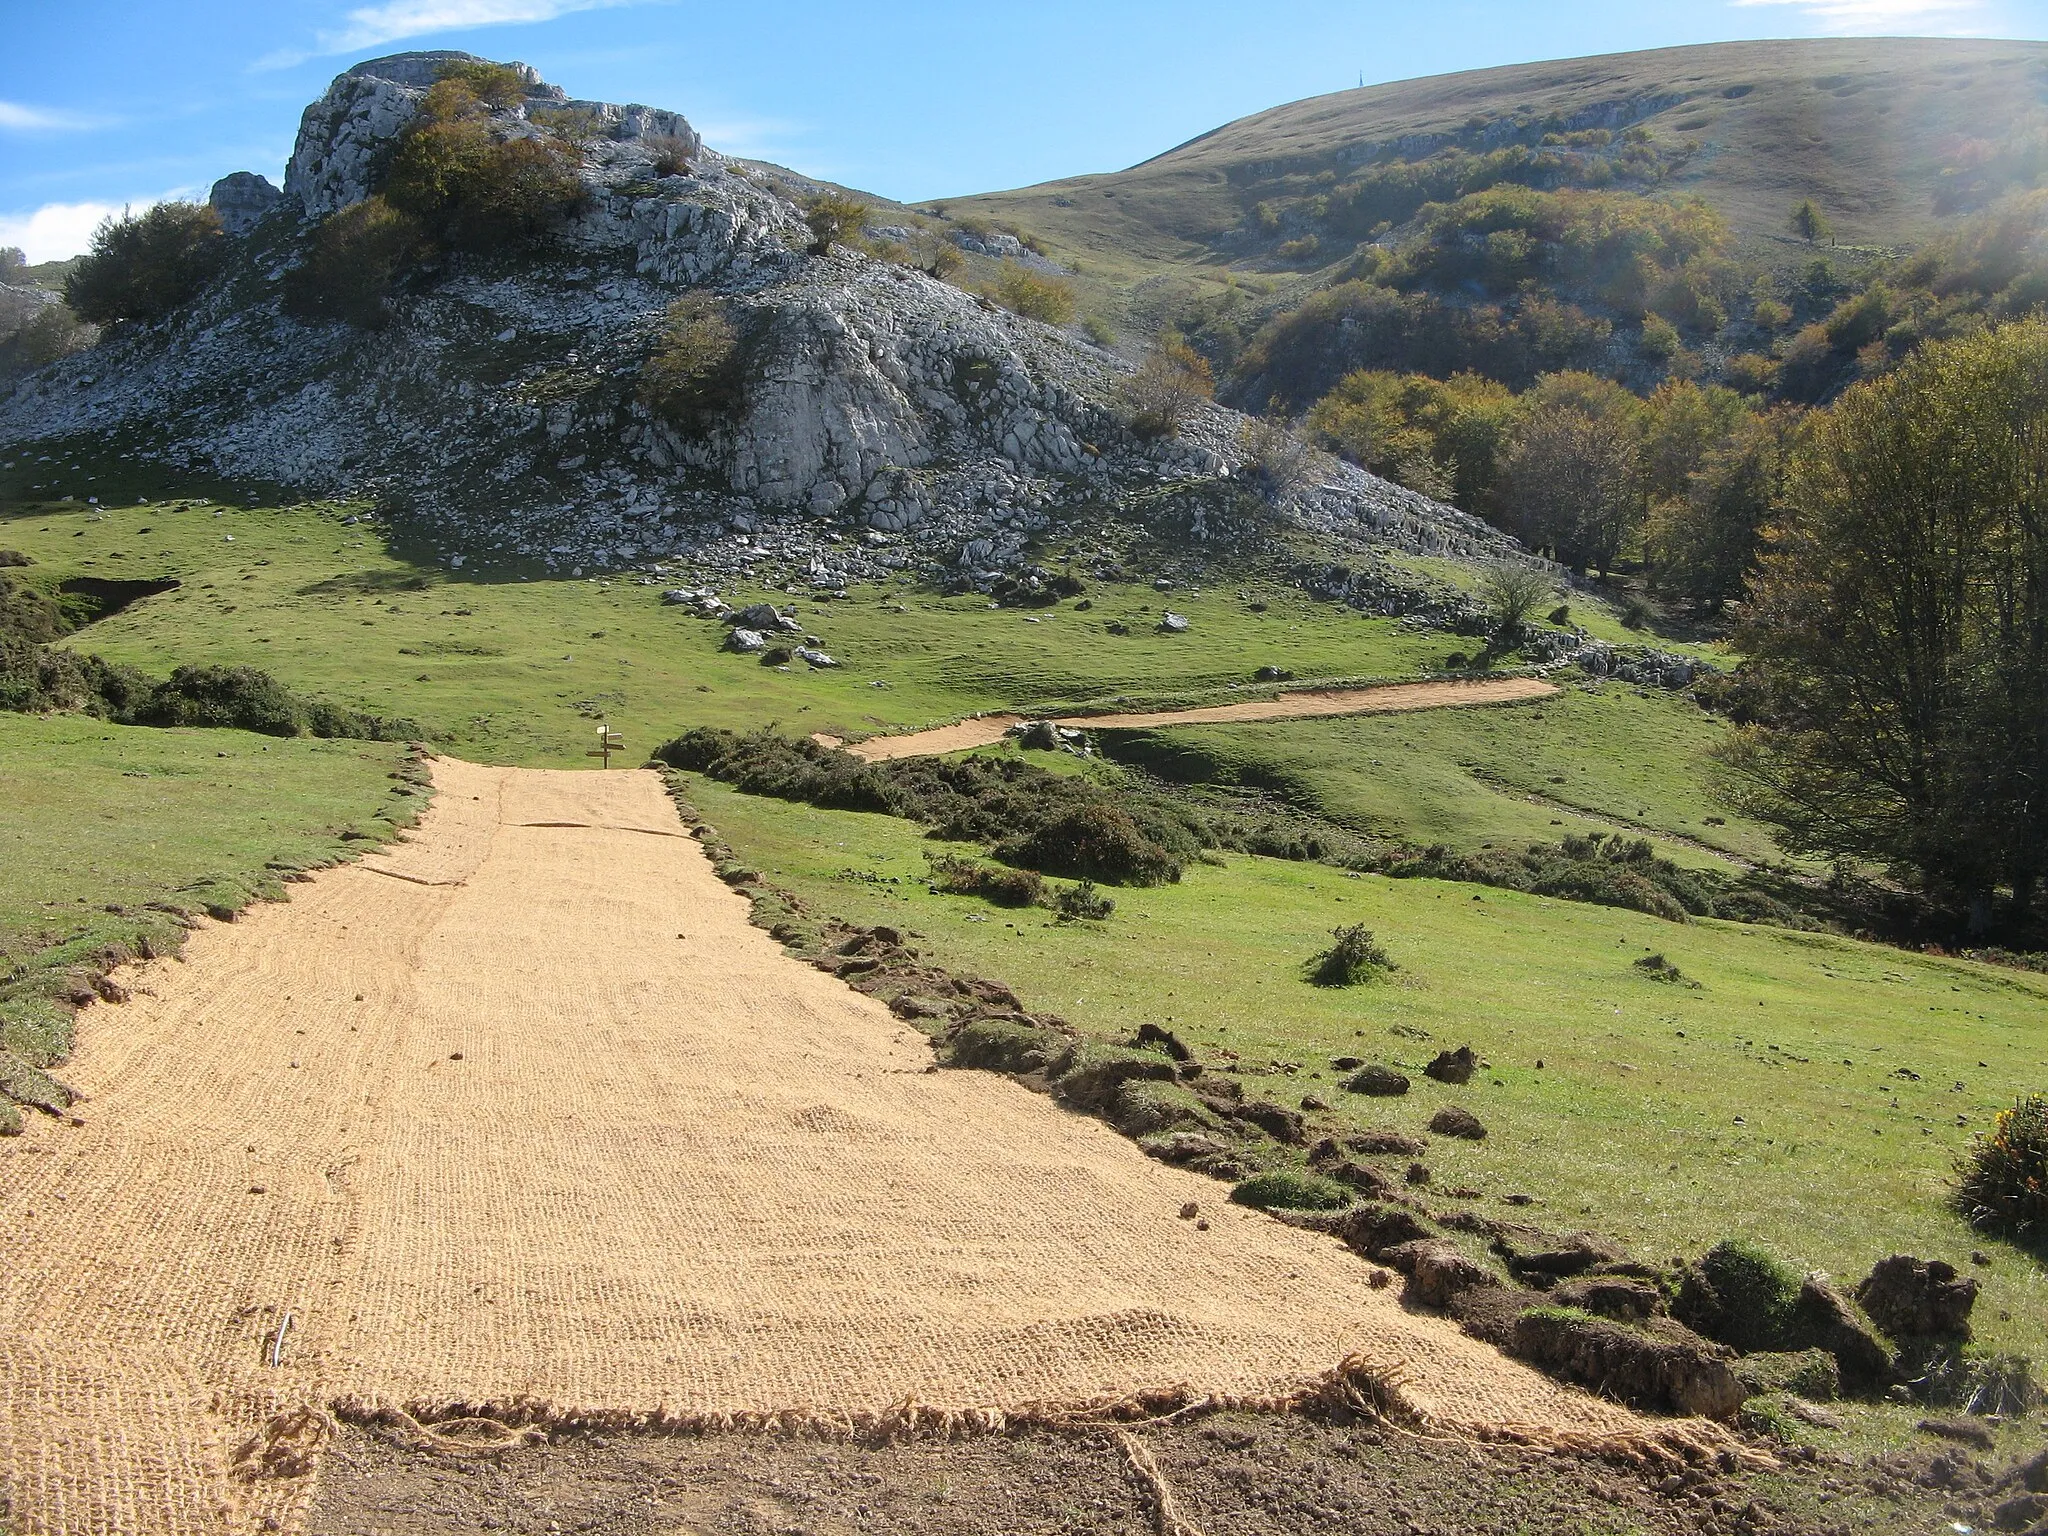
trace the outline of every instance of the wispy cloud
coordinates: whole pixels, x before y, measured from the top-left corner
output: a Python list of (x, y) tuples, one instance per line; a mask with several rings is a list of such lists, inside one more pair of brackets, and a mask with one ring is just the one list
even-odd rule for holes
[(342, 26), (320, 31), (311, 47), (295, 50), (281, 50), (258, 61), (261, 68), (287, 67), (312, 57), (349, 53), (429, 34), (496, 26), (540, 23), (573, 13), (639, 3), (643, 0), (389, 0), (384, 3), (349, 10)]
[(1856, 35), (1888, 35), (1905, 33), (1975, 35), (1991, 30), (1993, 6), (1986, 0), (1732, 0), (1735, 5), (1746, 8), (1773, 7), (1796, 10), (1824, 31)]
[(105, 126), (108, 120), (63, 110), (37, 107), (0, 99), (0, 130), (27, 132), (75, 131)]
[(807, 135), (806, 126), (793, 121), (770, 118), (716, 117), (700, 118), (692, 114), (690, 122), (708, 146), (724, 154), (741, 158), (774, 160), (791, 153)]
[(0, 247), (13, 246), (23, 250), (30, 264), (64, 259), (85, 251), (93, 233), (104, 219), (122, 214), (124, 206), (138, 213), (157, 200), (149, 199), (137, 204), (123, 205), (99, 202), (50, 203), (23, 214), (0, 214)]

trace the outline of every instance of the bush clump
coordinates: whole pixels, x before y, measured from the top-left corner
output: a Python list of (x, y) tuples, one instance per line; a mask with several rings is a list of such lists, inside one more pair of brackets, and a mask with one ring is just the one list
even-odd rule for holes
[(1333, 929), (1333, 944), (1312, 959), (1311, 979), (1319, 986), (1344, 987), (1366, 982), (1396, 968), (1391, 958), (1378, 943), (1373, 933), (1361, 924)]
[(1052, 905), (1062, 921), (1085, 920), (1106, 921), (1114, 912), (1116, 905), (1115, 899), (1100, 892), (1093, 881), (1084, 879), (1075, 885), (1060, 889), (1052, 898)]
[(740, 392), (736, 364), (739, 353), (739, 334), (716, 296), (690, 292), (669, 306), (659, 342), (640, 372), (638, 395), (645, 405), (673, 423), (685, 424), (699, 414), (729, 404)]
[(1015, 908), (1033, 907), (1045, 903), (1046, 891), (1044, 878), (1035, 870), (992, 866), (952, 854), (928, 855), (934, 889), (945, 893), (978, 896), (996, 905)]
[(157, 320), (188, 303), (224, 265), (228, 246), (218, 215), (205, 204), (166, 201), (142, 213), (104, 220), (95, 232), (88, 252), (75, 263), (65, 281), (64, 302), (77, 318), (94, 325)]
[(1231, 1202), (1263, 1210), (1279, 1209), (1324, 1211), (1341, 1209), (1352, 1203), (1353, 1193), (1347, 1186), (1315, 1174), (1296, 1170), (1276, 1170), (1254, 1175), (1235, 1186), (1229, 1197)]
[(426, 225), (416, 217), (393, 206), (386, 197), (379, 193), (327, 216), (314, 232), (302, 261), (285, 275), (282, 302), (287, 313), (307, 321), (340, 320), (365, 329), (381, 329), (388, 317), (388, 300), (400, 275), (431, 247)]
[(810, 255), (826, 256), (834, 243), (852, 247), (862, 245), (863, 227), (870, 211), (869, 205), (842, 193), (822, 192), (807, 199), (804, 205), (804, 217), (813, 237)]
[(1013, 261), (1005, 261), (989, 291), (989, 297), (1014, 313), (1055, 326), (1071, 324), (1076, 312), (1076, 298), (1072, 285), (1063, 279), (1039, 272)]
[(997, 855), (1015, 864), (1070, 878), (1100, 880), (1123, 885), (1153, 886), (1177, 881), (1182, 871), (1181, 861), (1142, 830), (1130, 813), (1104, 797), (1085, 799), (1061, 807), (1027, 831), (998, 844)]
[(2036, 1248), (2048, 1248), (2048, 1095), (2036, 1093), (2025, 1096), (1998, 1114), (1989, 1135), (1979, 1137), (1958, 1168), (1955, 1204), (1976, 1228), (2012, 1238)]

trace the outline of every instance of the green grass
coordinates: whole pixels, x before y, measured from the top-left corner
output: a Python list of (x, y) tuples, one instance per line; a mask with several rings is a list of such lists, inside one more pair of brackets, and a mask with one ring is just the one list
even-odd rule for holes
[[(1851, 1281), (1893, 1250), (1946, 1258), (1985, 1281), (1977, 1334), (1992, 1346), (2048, 1356), (2043, 1270), (2017, 1251), (1974, 1236), (1945, 1206), (1948, 1171), (1973, 1132), (2024, 1089), (2039, 1088), (2048, 978), (1818, 936), (1714, 922), (1675, 925), (1636, 914), (1448, 883), (1349, 876), (1326, 867), (1233, 856), (1163, 889), (1121, 892), (1109, 923), (1058, 925), (923, 888), (925, 839), (899, 820), (760, 800), (693, 777), (691, 795), (744, 859), (828, 914), (910, 928), (933, 961), (1006, 981), (1028, 1002), (1105, 1039), (1127, 1038), (1140, 1022), (1166, 1023), (1212, 1064), (1235, 1052), (1248, 1090), (1291, 1105), (1312, 1091), (1335, 1106), (1325, 1124), (1422, 1131), (1435, 1107), (1458, 1102), (1478, 1112), (1492, 1134), (1477, 1146), (1437, 1137), (1429, 1157), (1439, 1190), (1467, 1184), (1484, 1192), (1477, 1208), (1508, 1214), (1499, 1197), (1525, 1191), (1541, 1199), (1532, 1219), (1611, 1232), (1652, 1261), (1698, 1252), (1734, 1233)], [(1391, 978), (1340, 991), (1307, 985), (1302, 968), (1338, 925), (1368, 926), (1402, 968)], [(1406, 1099), (1367, 1101), (1343, 1093), (1329, 1059), (1343, 1053), (1401, 1066), (1416, 1082)], [(1488, 1064), (1466, 1089), (1446, 1088), (1418, 1075), (1434, 1052), (1468, 1042)], [(1661, 951), (1699, 988), (1648, 979), (1632, 962)], [(1970, 1267), (1973, 1247), (1992, 1255), (1989, 1270)]]
[(1593, 828), (1641, 830), (1678, 862), (1725, 867), (1729, 859), (1763, 860), (1777, 855), (1768, 831), (1719, 805), (1708, 783), (1709, 751), (1726, 727), (1683, 700), (1612, 682), (1514, 706), (1237, 725), (1185, 726), (1147, 733), (1119, 752), (1156, 765), (1169, 776), (1271, 789), (1295, 804), (1358, 831), (1469, 850), (1486, 846), (1519, 846)]
[[(421, 721), (438, 745), (480, 761), (522, 764), (578, 763), (601, 715), (641, 753), (691, 723), (859, 734), (926, 725), (1002, 707), (1180, 699), (1248, 684), (1259, 665), (1277, 665), (1306, 678), (1388, 679), (1417, 676), (1441, 656), (1439, 641), (1269, 583), (1162, 594), (1143, 587), (1090, 587), (1092, 609), (992, 610), (982, 597), (943, 598), (904, 587), (864, 589), (848, 602), (785, 598), (844, 666), (834, 672), (780, 671), (718, 649), (726, 629), (659, 603), (660, 587), (626, 579), (478, 580), (407, 562), (338, 504), (253, 509), (207, 503), (89, 507), (74, 503), (0, 507), (0, 545), (32, 555), (31, 579), (51, 584), (73, 576), (179, 578), (181, 590), (146, 599), (74, 636), (69, 644), (157, 672), (198, 660), (256, 665), (315, 697)], [(1155, 627), (1169, 605), (1192, 618), (1191, 632), (1170, 637)], [(1127, 623), (1130, 635), (1109, 635), (1110, 621)], [(1241, 590), (1270, 607), (1255, 613)]]
[(0, 794), (8, 808), (0, 823), (0, 1041), (45, 1064), (63, 1052), (62, 1018), (39, 1007), (75, 965), (91, 966), (111, 945), (132, 952), (143, 934), (160, 947), (177, 939), (168, 911), (237, 910), (256, 896), (281, 896), (280, 872), (335, 861), (352, 847), (387, 837), (420, 804), (391, 777), (407, 760), (402, 745), (275, 739), (246, 732), (119, 727), (80, 716), (42, 718), (0, 713)]

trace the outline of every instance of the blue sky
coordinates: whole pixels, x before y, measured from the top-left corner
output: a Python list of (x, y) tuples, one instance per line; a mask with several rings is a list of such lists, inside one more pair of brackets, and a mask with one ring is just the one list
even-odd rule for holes
[(905, 201), (990, 190), (1129, 165), (1230, 119), (1280, 103), (1353, 85), (1475, 67), (1731, 38), (1887, 34), (2048, 37), (2048, 0), (1297, 0), (1019, 0), (1001, 6), (929, 0), (724, 0), (148, 0), (6, 0), (8, 44), (0, 54), (0, 245), (22, 245), (36, 261), (75, 253), (107, 210), (203, 193), (217, 175), (248, 168), (280, 180), (301, 110), (351, 61), (410, 48), (451, 47), (530, 62), (578, 97), (651, 103), (684, 111), (715, 148), (769, 159)]

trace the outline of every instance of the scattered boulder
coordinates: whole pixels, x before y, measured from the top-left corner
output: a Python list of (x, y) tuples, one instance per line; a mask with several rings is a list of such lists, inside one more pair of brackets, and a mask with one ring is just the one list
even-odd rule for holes
[(728, 636), (725, 648), (742, 654), (759, 654), (769, 650), (769, 642), (765, 635), (758, 630), (742, 626), (734, 628)]
[(1429, 1129), (1436, 1133), (1479, 1142), (1487, 1137), (1487, 1132), (1482, 1122), (1471, 1111), (1455, 1106), (1445, 1106), (1437, 1111), (1429, 1123)]
[(1365, 1095), (1384, 1097), (1405, 1095), (1411, 1086), (1410, 1081), (1405, 1075), (1391, 1068), (1376, 1063), (1364, 1067), (1342, 1084), (1349, 1091)]
[(238, 171), (221, 178), (211, 186), (208, 203), (220, 220), (223, 231), (230, 236), (239, 238), (247, 235), (282, 201), (283, 193), (265, 177), (257, 173)]
[(1023, 722), (1015, 731), (1019, 745), (1025, 749), (1038, 750), (1056, 750), (1062, 745), (1058, 727), (1049, 718)]
[(1187, 632), (1190, 627), (1190, 622), (1185, 616), (1170, 610), (1163, 615), (1158, 627), (1163, 632), (1175, 634)]
[(811, 646), (796, 647), (793, 653), (795, 658), (801, 660), (814, 669), (826, 669), (835, 668), (840, 664), (830, 654)]
[(1440, 1052), (1424, 1069), (1425, 1076), (1443, 1083), (1462, 1086), (1469, 1082), (1478, 1063), (1476, 1055), (1469, 1046), (1460, 1046), (1456, 1050)]
[(1979, 1289), (1977, 1280), (1961, 1278), (1952, 1266), (1940, 1260), (1923, 1261), (1905, 1254), (1883, 1258), (1854, 1290), (1854, 1297), (1881, 1332), (1895, 1339), (1937, 1336), (1968, 1340), (1971, 1334), (1970, 1318)]
[(784, 614), (769, 604), (759, 603), (726, 614), (726, 622), (734, 626), (767, 632), (802, 633), (803, 625), (795, 616)]

